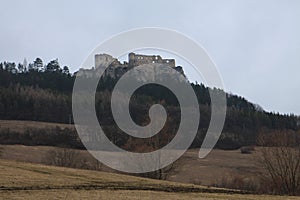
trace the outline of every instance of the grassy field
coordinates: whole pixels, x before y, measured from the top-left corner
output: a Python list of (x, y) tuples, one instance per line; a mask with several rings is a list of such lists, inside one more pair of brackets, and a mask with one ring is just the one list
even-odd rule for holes
[(83, 198), (92, 199), (234, 199), (245, 199), (249, 200), (253, 199), (300, 199), (296, 197), (264, 196), (244, 194), (240, 194), (241, 191), (205, 187), (189, 184), (184, 184), (165, 181), (161, 181), (136, 177), (96, 171), (65, 168), (18, 162), (14, 161), (0, 160), (0, 199), (85, 199)]
[[(247, 177), (256, 177), (258, 172), (262, 170), (257, 161), (256, 160), (256, 152), (252, 154), (241, 154), (238, 150), (232, 151), (214, 150), (204, 159), (198, 159), (198, 153), (199, 149), (190, 149), (176, 162), (173, 169), (169, 174), (167, 180), (171, 181), (204, 185), (211, 185), (217, 182), (221, 182), (224, 177), (242, 176)], [(43, 146), (6, 145), (0, 145), (0, 149), (2, 149), (2, 158), (4, 159), (43, 164), (49, 164), (49, 151), (57, 149), (57, 147)], [(91, 163), (95, 163), (95, 159), (85, 150), (73, 150), (77, 153), (79, 158), (77, 162), (85, 160)], [(103, 165), (101, 171), (114, 172), (111, 169)]]
[[(257, 161), (256, 156), (256, 151), (252, 154), (241, 154), (239, 150), (230, 151), (214, 150), (204, 159), (199, 159), (198, 156), (199, 149), (190, 149), (175, 163), (175, 167), (173, 171), (167, 178), (167, 180), (185, 183), (193, 183), (203, 185), (211, 185), (220, 182), (225, 177), (232, 177), (238, 175), (248, 177), (253, 177), (257, 176), (257, 173), (261, 171), (261, 167)], [(47, 154), (50, 151), (57, 147), (37, 146), (9, 145), (0, 145), (0, 149), (3, 149), (2, 158), (6, 159), (36, 163), (47, 164), (48, 159)], [(74, 125), (41, 122), (29, 121), (0, 120), (0, 127), (5, 128), (9, 128), (13, 131), (21, 132), (28, 128), (54, 128), (58, 126), (62, 128), (68, 127), (69, 128), (74, 128)], [(94, 161), (93, 157), (86, 151), (75, 150), (81, 155), (81, 157), (88, 161)], [(103, 166), (104, 170), (109, 172), (113, 171)]]
[[(168, 182), (122, 175), (114, 173), (106, 173), (115, 171), (103, 165), (100, 171), (83, 170), (40, 165), (41, 164), (49, 164), (49, 151), (57, 150), (57, 147), (44, 146), (0, 145), (0, 175), (1, 179), (0, 184), (0, 199), (85, 199), (83, 198), (95, 199), (205, 199), (300, 199), (295, 197), (269, 196), (244, 194), (240, 191), (234, 190), (212, 188), (202, 185), (211, 185), (226, 177), (232, 177), (237, 175), (241, 175), (245, 177), (257, 177), (261, 169), (256, 159), (259, 150), (251, 154), (241, 154), (239, 150), (232, 151), (214, 150), (204, 159), (198, 159), (198, 153), (199, 149), (193, 149), (189, 150), (174, 164), (174, 168), (167, 177)], [(12, 121), (0, 120), (0, 128), (9, 128), (13, 131), (21, 132), (28, 128), (53, 128), (57, 126), (62, 128), (67, 127), (71, 129), (72, 125), (40, 122), (24, 121)], [(78, 156), (78, 161), (84, 160), (92, 162), (95, 160), (87, 151), (81, 150), (74, 150)]]

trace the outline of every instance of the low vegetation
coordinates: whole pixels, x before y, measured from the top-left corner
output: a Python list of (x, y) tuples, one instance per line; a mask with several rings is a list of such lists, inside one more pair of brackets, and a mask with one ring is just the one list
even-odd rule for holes
[(300, 198), (292, 197), (268, 196), (250, 195), (238, 190), (218, 189), (218, 188), (198, 186), (189, 184), (183, 184), (142, 178), (115, 174), (93, 171), (80, 170), (60, 167), (55, 167), (11, 161), (0, 160), (0, 197), (7, 199), (21, 198), (24, 199), (39, 199), (43, 198), (62, 199), (81, 199), (85, 198), (94, 199), (147, 199), (151, 198), (164, 199), (229, 199), (251, 200), (262, 199), (275, 200), (284, 198), (292, 200)]
[(263, 146), (261, 151), (260, 160), (265, 170), (263, 178), (264, 182), (268, 184), (268, 188), (270, 192), (277, 194), (300, 195), (300, 136), (292, 132), (283, 131), (279, 131), (271, 134), (264, 134), (259, 137), (259, 143)]

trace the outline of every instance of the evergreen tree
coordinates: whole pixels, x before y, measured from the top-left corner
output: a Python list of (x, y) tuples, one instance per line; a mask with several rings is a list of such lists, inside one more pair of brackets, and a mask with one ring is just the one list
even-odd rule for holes
[(33, 64), (34, 65), (34, 69), (37, 71), (42, 71), (43, 69), (43, 62), (41, 58), (36, 58)]
[(48, 63), (46, 67), (46, 71), (51, 72), (61, 72), (61, 69), (59, 64), (58, 59), (54, 59), (56, 60), (53, 60)]

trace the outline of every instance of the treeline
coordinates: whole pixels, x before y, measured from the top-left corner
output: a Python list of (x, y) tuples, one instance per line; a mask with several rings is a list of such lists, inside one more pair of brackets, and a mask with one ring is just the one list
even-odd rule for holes
[(62, 128), (58, 126), (54, 128), (27, 128), (22, 132), (13, 131), (8, 128), (0, 128), (0, 138), (1, 144), (20, 144), (30, 146), (42, 145), (51, 146), (63, 147), (72, 148), (84, 149), (80, 139), (76, 133), (75, 129), (67, 128)]
[[(70, 73), (68, 67), (60, 67), (58, 60), (51, 61), (47, 65), (43, 65), (42, 59), (38, 58), (31, 64), (17, 64), (5, 62), (0, 64), (0, 119), (12, 120), (30, 120), (63, 123), (73, 123), (72, 116), (72, 92), (75, 75)], [(107, 77), (100, 79), (96, 95), (96, 111), (100, 124), (104, 126), (108, 136), (113, 142), (130, 150), (147, 151), (166, 145), (173, 138), (177, 131), (180, 120), (180, 108), (177, 100), (173, 93), (161, 86), (155, 84), (143, 86), (136, 91), (131, 99), (130, 106), (130, 113), (133, 119), (137, 124), (142, 125), (149, 123), (149, 118), (148, 113), (150, 106), (156, 103), (162, 104), (166, 108), (168, 115), (167, 123), (159, 135), (149, 139), (146, 143), (151, 144), (149, 148), (141, 147), (145, 140), (140, 140), (129, 136), (118, 129), (113, 119), (110, 107), (110, 96), (116, 80)], [(234, 95), (226, 94), (227, 98), (227, 115), (222, 135), (216, 147), (228, 149), (256, 143), (257, 134), (261, 131), (284, 130), (298, 130), (298, 117), (293, 115), (283, 115), (276, 113), (265, 112), (262, 108), (249, 102), (244, 98)], [(201, 118), (198, 133), (192, 147), (199, 147), (202, 142), (209, 124), (211, 111), (210, 106), (209, 89), (202, 84), (191, 84), (197, 96), (200, 107)]]
[(13, 119), (18, 120), (23, 120), (42, 121), (49, 122), (66, 123), (70, 123), (70, 119), (72, 118), (71, 103), (71, 99), (70, 94), (66, 94), (47, 89), (42, 89), (37, 86), (22, 86), (19, 84), (14, 85), (10, 85), (9, 87), (0, 87), (0, 119), (11, 120)]
[(65, 65), (62, 69), (57, 59), (49, 62), (47, 65), (43, 65), (41, 58), (36, 58), (36, 60), (28, 65), (24, 62), (26, 64), (18, 64), (7, 62), (0, 63), (0, 87), (7, 87), (18, 84), (22, 86), (31, 86), (40, 88), (45, 89), (50, 89), (54, 91), (63, 92), (71, 92), (73, 85), (75, 77), (69, 72), (69, 68)]

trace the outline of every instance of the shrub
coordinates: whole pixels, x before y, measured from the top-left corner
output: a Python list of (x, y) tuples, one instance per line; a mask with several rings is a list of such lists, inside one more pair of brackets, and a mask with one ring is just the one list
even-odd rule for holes
[(244, 146), (240, 148), (241, 153), (244, 154), (251, 154), (254, 150), (255, 152), (255, 147), (253, 146)]
[(76, 164), (78, 160), (78, 154), (76, 151), (76, 150), (64, 148), (56, 148), (58, 149), (51, 150), (48, 152), (48, 156), (47, 157), (49, 160), (50, 164), (57, 166), (66, 167), (76, 167)]
[(260, 162), (265, 170), (264, 177), (266, 183), (269, 187), (271, 192), (277, 194), (296, 195), (300, 195), (300, 137), (297, 133), (285, 131), (278, 131), (271, 134), (260, 135), (259, 139), (259, 143), (263, 146), (261, 151), (260, 158)]

